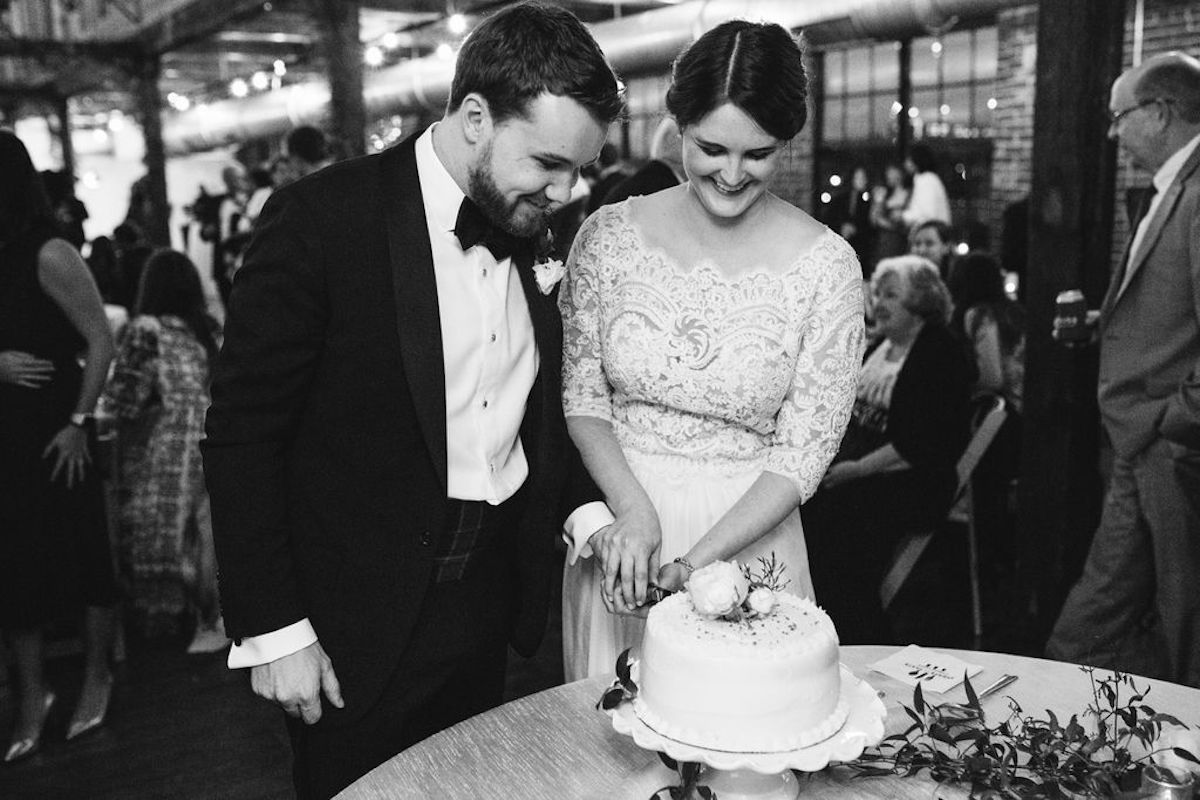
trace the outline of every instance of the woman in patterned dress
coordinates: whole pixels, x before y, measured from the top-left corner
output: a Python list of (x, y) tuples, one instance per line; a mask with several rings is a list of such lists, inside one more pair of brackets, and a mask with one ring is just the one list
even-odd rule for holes
[(719, 559), (749, 562), (774, 555), (795, 593), (812, 596), (804, 537), (797, 508), (816, 488), (843, 435), (853, 401), (863, 337), (861, 270), (853, 250), (841, 237), (768, 191), (806, 117), (806, 83), (800, 50), (787, 31), (776, 25), (735, 21), (707, 32), (677, 60), (666, 106), (682, 130), (686, 184), (603, 208), (584, 223), (570, 257), (568, 282), (559, 299), (564, 315), (564, 403), (571, 435), (616, 518), (586, 541), (571, 541), (564, 578), (564, 656), (568, 680), (611, 672), (618, 652), (639, 641), (648, 584), (678, 591), (693, 570)]
[(119, 572), (129, 591), (136, 627), (147, 636), (176, 633), (186, 611), (197, 612), (199, 634), (214, 628), (219, 613), (208, 497), (204, 486), (199, 448), (209, 396), (209, 363), (216, 350), (215, 323), (207, 314), (198, 271), (184, 253), (163, 249), (150, 256), (141, 278), (135, 316), (125, 329), (112, 375), (101, 402), (104, 413), (117, 419), (119, 451)]

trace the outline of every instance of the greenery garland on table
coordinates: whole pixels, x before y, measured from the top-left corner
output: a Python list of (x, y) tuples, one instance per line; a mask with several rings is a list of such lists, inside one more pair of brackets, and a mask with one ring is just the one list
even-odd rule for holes
[(1093, 668), (1081, 667), (1091, 680), (1092, 700), (1083, 715), (1095, 723), (1093, 729), (1086, 728), (1075, 714), (1064, 725), (1051, 710), (1043, 720), (1028, 715), (1009, 697), (1010, 715), (997, 725), (989, 726), (973, 686), (964, 674), (967, 705), (926, 703), (919, 683), (914, 691), (912, 707), (901, 706), (913, 722), (904, 732), (887, 737), (879, 747), (846, 764), (860, 776), (911, 775), (927, 770), (938, 783), (970, 783), (972, 797), (987, 800), (1064, 797), (1113, 798), (1136, 786), (1144, 769), (1159, 779), (1173, 780), (1171, 773), (1150, 761), (1152, 756), (1169, 752), (1181, 761), (1200, 765), (1196, 754), (1179, 746), (1156, 746), (1166, 724), (1189, 729), (1175, 717), (1156, 711), (1144, 701), (1149, 690), (1137, 688), (1132, 677), (1118, 672), (1099, 677)]

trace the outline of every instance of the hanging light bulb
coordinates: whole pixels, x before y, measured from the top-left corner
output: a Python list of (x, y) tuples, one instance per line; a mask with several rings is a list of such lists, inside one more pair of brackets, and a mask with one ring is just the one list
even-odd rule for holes
[(384, 54), (382, 49), (377, 46), (370, 46), (364, 50), (364, 62), (371, 67), (378, 67), (382, 65), (384, 61)]
[(447, 22), (447, 27), (450, 32), (456, 36), (461, 35), (467, 30), (467, 19), (462, 13), (455, 13), (448, 17)]
[(270, 86), (271, 76), (267, 73), (263, 71), (257, 71), (252, 75), (250, 83), (253, 88), (259, 91), (265, 90)]
[(273, 71), (275, 76), (281, 77), (286, 74), (287, 70), (285, 62), (281, 59), (276, 59), (273, 64)]
[(232, 95), (237, 98), (243, 98), (247, 96), (249, 92), (249, 87), (246, 81), (241, 78), (234, 78), (229, 85), (229, 90)]

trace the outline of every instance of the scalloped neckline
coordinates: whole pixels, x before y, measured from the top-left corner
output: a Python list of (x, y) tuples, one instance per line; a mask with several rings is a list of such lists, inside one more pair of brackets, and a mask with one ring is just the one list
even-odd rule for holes
[(725, 274), (711, 258), (701, 258), (692, 269), (685, 269), (681, 262), (662, 246), (651, 244), (630, 216), (631, 202), (634, 198), (628, 198), (617, 205), (615, 209), (621, 221), (631, 232), (638, 245), (643, 251), (668, 267), (675, 274), (685, 276), (702, 271), (709, 273), (717, 282), (734, 287), (743, 281), (762, 276), (777, 279), (784, 279), (795, 275), (812, 259), (819, 248), (828, 237), (837, 235), (827, 226), (823, 226), (823, 230), (808, 248), (797, 256), (790, 266), (778, 272), (759, 266), (753, 267), (732, 277)]

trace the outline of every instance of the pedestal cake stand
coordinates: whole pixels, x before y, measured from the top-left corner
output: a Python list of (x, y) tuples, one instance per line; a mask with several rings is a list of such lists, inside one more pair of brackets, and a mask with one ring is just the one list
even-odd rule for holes
[(712, 789), (721, 800), (796, 800), (801, 788), (791, 771), (815, 772), (825, 768), (832, 761), (848, 761), (858, 757), (864, 749), (882, 742), (884, 734), (885, 707), (873, 688), (841, 664), (841, 699), (849, 707), (846, 721), (833, 735), (817, 743), (790, 751), (749, 753), (712, 750), (698, 747), (666, 737), (646, 725), (635, 713), (632, 702), (624, 702), (612, 711), (612, 726), (619, 733), (631, 736), (636, 744), (643, 749), (664, 753), (679, 762), (699, 762), (707, 765), (700, 783)]

